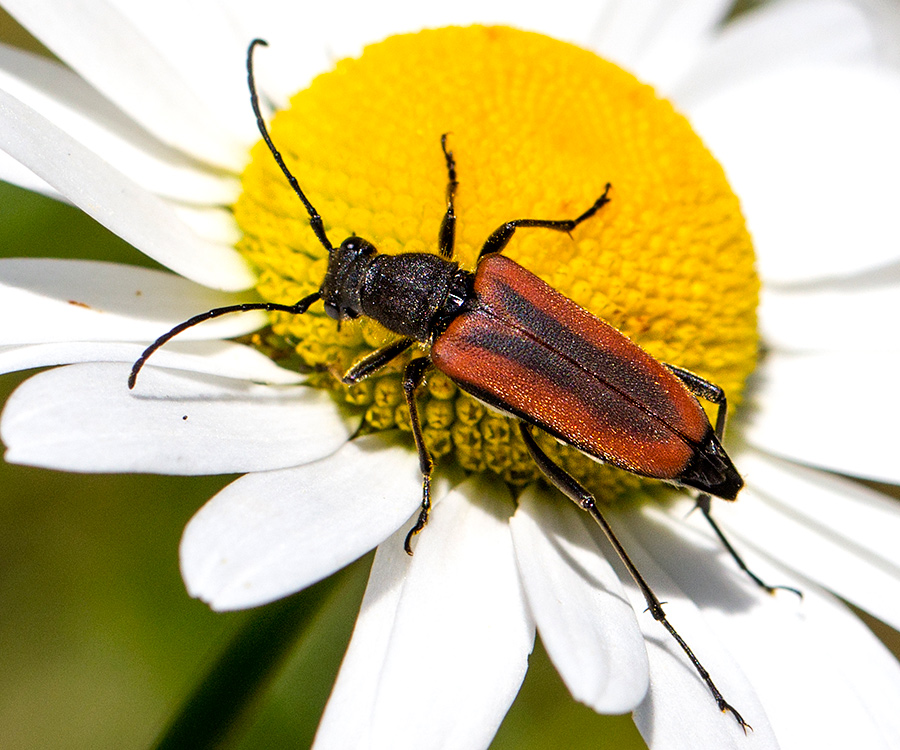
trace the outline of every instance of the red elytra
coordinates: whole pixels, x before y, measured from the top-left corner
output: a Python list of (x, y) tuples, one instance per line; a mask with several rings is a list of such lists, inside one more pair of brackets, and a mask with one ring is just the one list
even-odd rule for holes
[[(633, 473), (693, 486), (720, 497), (734, 499), (743, 482), (719, 444), (704, 410), (682, 381), (658, 361), (609, 324), (597, 318), (507, 257), (494, 253), (481, 259), (475, 272), (474, 287), (476, 298), (434, 341), (429, 354), (434, 365), (467, 392), (485, 403), (530, 423), (591, 456)], [(713, 453), (715, 466), (706, 466), (705, 478), (697, 476), (697, 463), (711, 463), (703, 457)]]

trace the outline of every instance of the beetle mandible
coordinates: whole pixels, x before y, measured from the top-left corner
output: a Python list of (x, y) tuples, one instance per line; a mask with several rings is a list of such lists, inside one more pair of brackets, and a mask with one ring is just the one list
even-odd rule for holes
[[(722, 695), (691, 649), (667, 619), (661, 603), (628, 555), (588, 491), (541, 450), (532, 433), (536, 427), (597, 460), (636, 474), (700, 490), (697, 505), (740, 568), (767, 591), (775, 590), (750, 571), (710, 515), (711, 496), (734, 501), (744, 482), (722, 446), (727, 407), (723, 389), (682, 368), (659, 362), (610, 325), (599, 319), (502, 254), (518, 228), (539, 228), (568, 233), (610, 202), (610, 183), (588, 209), (572, 220), (515, 219), (499, 226), (482, 245), (474, 273), (453, 262), (456, 221), (454, 201), (458, 185), (455, 160), (444, 133), (440, 141), (447, 169), (446, 209), (438, 232), (438, 253), (380, 254), (372, 243), (352, 235), (335, 248), (327, 236), (321, 218), (274, 145), (262, 116), (253, 73), (253, 51), (267, 42), (255, 38), (248, 48), (247, 68), (251, 102), (261, 136), (307, 212), (312, 230), (330, 257), (320, 289), (294, 304), (246, 303), (213, 309), (186, 320), (153, 342), (134, 364), (127, 384), (133, 389), (140, 369), (157, 349), (187, 328), (225, 314), (255, 310), (301, 315), (320, 299), (328, 316), (339, 322), (367, 315), (399, 337), (357, 361), (341, 379), (347, 385), (360, 382), (417, 344), (429, 350), (426, 356), (412, 359), (403, 370), (402, 383), (423, 480), (421, 512), (403, 544), (410, 555), (412, 538), (426, 526), (430, 509), (433, 462), (423, 437), (415, 395), (429, 367), (435, 367), (473, 397), (516, 419), (527, 450), (548, 481), (596, 520), (643, 594), (651, 614), (671, 634), (696, 669), (722, 711), (731, 713), (745, 732), (750, 726)], [(718, 407), (714, 427), (697, 399), (706, 399)]]

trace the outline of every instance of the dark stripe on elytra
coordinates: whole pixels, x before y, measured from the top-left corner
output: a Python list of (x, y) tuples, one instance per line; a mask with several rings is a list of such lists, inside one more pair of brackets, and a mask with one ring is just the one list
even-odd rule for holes
[[(531, 337), (480, 326), (475, 331), (465, 337), (466, 342), (477, 351), (488, 351), (515, 363), (527, 372), (550, 381), (559, 388), (572, 394), (573, 398), (585, 404), (608, 419), (611, 429), (620, 429), (640, 438), (654, 442), (660, 440), (660, 428), (682, 439), (681, 435), (658, 418), (630, 400), (621, 401), (623, 408), (616, 408), (619, 393), (596, 374), (587, 372), (572, 364), (570, 360)], [(471, 382), (471, 387), (481, 389), (477, 382)], [(499, 404), (500, 408), (509, 409), (509, 405)], [(636, 412), (645, 418), (637, 419)]]
[[(511, 319), (499, 316), (493, 305), (484, 305), (482, 309), (508, 325), (516, 326), (532, 335), (546, 348), (573, 362), (573, 371), (582, 368), (585, 374), (601, 381), (639, 409), (664, 423), (669, 429), (675, 431), (691, 444), (696, 443), (672, 426), (681, 422), (680, 415), (671, 405), (671, 399), (667, 391), (648, 375), (645, 369), (617, 355), (604, 351), (538, 307), (503, 280), (497, 280), (497, 293), (503, 304), (503, 310), (509, 313)], [(574, 392), (580, 394), (585, 388), (574, 388)], [(515, 353), (515, 348), (510, 348), (509, 354)]]
[[(613, 419), (609, 429), (616, 430), (616, 420), (621, 428), (638, 439), (652, 443), (660, 439), (658, 427), (662, 426), (674, 437), (693, 447), (693, 456), (678, 475), (668, 478), (701, 490), (709, 490), (721, 497), (733, 498), (742, 482), (728, 460), (724, 458), (710, 427), (702, 440), (697, 444), (653, 415), (627, 400), (625, 409), (612, 409), (608, 400), (589, 397), (600, 395), (603, 391), (596, 387), (584, 387), (590, 378), (564, 360), (560, 363), (557, 352), (548, 349), (532, 338), (489, 329), (479, 325), (476, 331), (460, 338), (477, 350), (489, 351), (518, 364), (521, 368), (542, 378), (548, 367), (552, 367), (554, 384), (571, 393), (578, 399)], [(633, 466), (626, 466), (612, 454), (590, 446), (538, 419), (535, 414), (515, 408), (484, 387), (483, 380), (469, 381), (457, 373), (452, 377), (465, 391), (487, 404), (537, 426), (565, 442), (609, 463), (623, 466), (634, 473), (643, 473)], [(613, 399), (618, 393), (600, 380), (601, 385)], [(635, 411), (639, 412), (645, 419), (635, 420)]]
[(580, 441), (573, 440), (572, 436), (566, 434), (528, 413), (512, 407), (507, 403), (498, 399), (494, 393), (484, 390), (481, 386), (467, 382), (458, 382), (461, 388), (475, 398), (500, 411), (522, 420), (537, 427), (567, 444), (607, 464), (620, 467), (634, 474), (659, 479), (673, 479), (669, 477), (661, 477), (655, 474), (643, 471), (638, 467), (627, 464), (612, 453), (599, 450)]

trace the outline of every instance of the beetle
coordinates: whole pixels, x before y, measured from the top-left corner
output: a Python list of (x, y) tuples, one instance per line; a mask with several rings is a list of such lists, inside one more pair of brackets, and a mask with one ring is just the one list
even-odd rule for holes
[[(520, 228), (537, 228), (569, 233), (610, 203), (610, 183), (590, 207), (574, 219), (517, 219), (503, 223), (484, 241), (474, 271), (462, 269), (453, 259), (456, 223), (454, 200), (459, 186), (455, 160), (444, 133), (440, 142), (447, 170), (446, 207), (438, 233), (438, 253), (380, 254), (372, 243), (353, 234), (334, 248), (326, 234), (322, 220), (273, 143), (261, 113), (253, 70), (253, 49), (267, 44), (258, 38), (248, 46), (247, 69), (251, 103), (262, 138), (308, 214), (311, 228), (328, 254), (327, 270), (319, 290), (291, 305), (272, 303), (246, 303), (213, 309), (186, 320), (153, 342), (134, 364), (127, 384), (133, 389), (140, 370), (154, 352), (185, 329), (221, 315), (256, 310), (301, 315), (320, 300), (327, 315), (339, 323), (366, 315), (397, 335), (397, 339), (359, 359), (341, 379), (347, 385), (360, 382), (417, 344), (428, 350), (425, 356), (410, 359), (401, 378), (423, 481), (422, 508), (403, 545), (411, 555), (413, 537), (426, 526), (431, 505), (432, 459), (424, 439), (415, 396), (429, 368), (436, 368), (473, 397), (516, 420), (528, 452), (549, 482), (596, 520), (641, 591), (651, 614), (678, 643), (712, 694), (720, 710), (731, 713), (745, 732), (751, 727), (725, 699), (697, 657), (668, 620), (661, 603), (630, 558), (588, 490), (549, 457), (536, 442), (533, 430), (541, 430), (597, 460), (630, 472), (699, 490), (698, 506), (741, 569), (769, 592), (781, 587), (768, 586), (749, 570), (710, 515), (711, 496), (734, 501), (744, 482), (722, 445), (728, 404), (723, 389), (682, 368), (655, 359), (612, 326), (591, 314), (502, 253)], [(697, 399), (712, 402), (717, 409), (714, 427)]]

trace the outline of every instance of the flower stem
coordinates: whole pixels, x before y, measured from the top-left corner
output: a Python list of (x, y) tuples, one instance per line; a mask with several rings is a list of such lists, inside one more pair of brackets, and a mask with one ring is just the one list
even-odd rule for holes
[(317, 616), (339, 593), (341, 586), (348, 574), (345, 569), (295, 595), (254, 610), (247, 621), (231, 640), (193, 692), (183, 703), (155, 745), (155, 750), (220, 748), (245, 727), (253, 709), (279, 670), (286, 658), (309, 632)]

